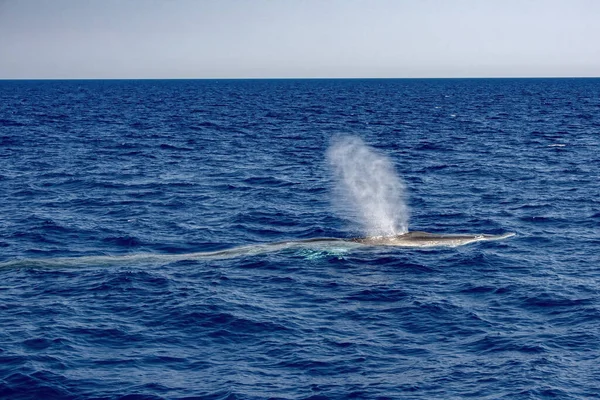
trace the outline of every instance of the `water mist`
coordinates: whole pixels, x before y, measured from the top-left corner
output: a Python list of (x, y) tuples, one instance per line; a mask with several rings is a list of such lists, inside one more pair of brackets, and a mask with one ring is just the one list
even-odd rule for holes
[(405, 202), (405, 185), (396, 172), (392, 163), (389, 159), (364, 143), (359, 137), (346, 136), (335, 139), (327, 152), (327, 156), (335, 176), (337, 200), (336, 204), (347, 203), (351, 206), (351, 217), (357, 218), (367, 236), (393, 236), (408, 232), (408, 221), (409, 215), (408, 208)]

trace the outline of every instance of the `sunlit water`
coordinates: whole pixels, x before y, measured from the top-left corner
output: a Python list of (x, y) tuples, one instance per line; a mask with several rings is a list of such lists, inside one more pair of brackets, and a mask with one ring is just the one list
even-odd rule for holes
[[(109, 81), (0, 82), (0, 315), (0, 398), (191, 398), (261, 399), (266, 398), (595, 398), (600, 391), (598, 374), (600, 246), (600, 79), (537, 80)], [(456, 248), (415, 249), (361, 246), (346, 242), (272, 248), (268, 244), (320, 237), (353, 238), (368, 232), (403, 232), (407, 227), (410, 207), (410, 229), (442, 233), (518, 233), (507, 241), (474, 243)], [(245, 249), (234, 257), (190, 257), (181, 255), (227, 251)], [(382, 198), (352, 188), (359, 183), (381, 191)], [(375, 171), (375, 180), (363, 180), (360, 171)], [(64, 260), (51, 265), (41, 260)]]

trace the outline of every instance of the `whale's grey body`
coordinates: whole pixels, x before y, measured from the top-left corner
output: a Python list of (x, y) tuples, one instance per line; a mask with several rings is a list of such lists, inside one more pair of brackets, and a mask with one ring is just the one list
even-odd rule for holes
[(506, 239), (515, 235), (514, 233), (507, 233), (500, 235), (474, 234), (437, 234), (419, 231), (414, 231), (403, 234), (394, 236), (371, 237), (354, 239), (354, 241), (362, 244), (376, 246), (422, 247), (435, 247), (439, 246), (454, 247), (480, 241), (489, 241)]
[(125, 262), (174, 262), (186, 260), (213, 259), (220, 259), (255, 255), (280, 251), (288, 249), (314, 249), (325, 250), (329, 249), (348, 250), (365, 246), (390, 246), (422, 248), (427, 247), (454, 247), (480, 241), (502, 240), (515, 235), (514, 233), (507, 233), (500, 235), (472, 234), (437, 234), (417, 231), (394, 236), (371, 237), (350, 239), (336, 238), (315, 238), (300, 240), (294, 240), (272, 243), (258, 244), (236, 247), (217, 251), (174, 254), (140, 253), (114, 256), (106, 255), (100, 255), (73, 257), (20, 259), (0, 263), (0, 267), (18, 266), (33, 267), (99, 265), (107, 265)]

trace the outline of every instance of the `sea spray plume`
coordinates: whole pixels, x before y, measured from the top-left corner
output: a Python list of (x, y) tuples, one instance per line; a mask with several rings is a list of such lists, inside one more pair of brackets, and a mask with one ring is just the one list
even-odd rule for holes
[(340, 200), (348, 201), (362, 224), (367, 236), (392, 236), (408, 232), (408, 219), (409, 213), (405, 201), (405, 185), (396, 172), (390, 160), (365, 144), (360, 138), (352, 136), (335, 138), (327, 153), (328, 160), (333, 168), (336, 180), (336, 192), (343, 196)]

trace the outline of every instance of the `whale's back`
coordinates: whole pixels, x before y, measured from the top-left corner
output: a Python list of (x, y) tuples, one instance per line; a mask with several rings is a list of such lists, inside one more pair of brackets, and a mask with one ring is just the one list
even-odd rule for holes
[(356, 239), (354, 241), (367, 245), (379, 246), (383, 245), (392, 246), (412, 247), (457, 246), (479, 241), (484, 241), (501, 240), (516, 235), (513, 233), (507, 233), (500, 235), (474, 234), (438, 234), (419, 231), (413, 231), (404, 234), (386, 237), (371, 237)]

